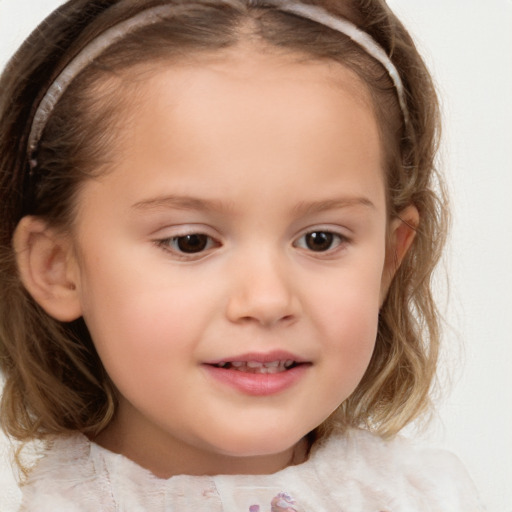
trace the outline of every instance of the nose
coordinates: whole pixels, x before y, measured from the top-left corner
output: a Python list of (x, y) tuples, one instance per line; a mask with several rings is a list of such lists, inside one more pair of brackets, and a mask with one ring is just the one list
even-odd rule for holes
[(229, 320), (236, 323), (251, 323), (267, 327), (294, 323), (299, 317), (301, 306), (290, 268), (281, 257), (269, 255), (263, 255), (261, 253), (257, 256), (246, 257), (232, 263), (236, 267), (232, 273), (232, 285), (226, 313)]

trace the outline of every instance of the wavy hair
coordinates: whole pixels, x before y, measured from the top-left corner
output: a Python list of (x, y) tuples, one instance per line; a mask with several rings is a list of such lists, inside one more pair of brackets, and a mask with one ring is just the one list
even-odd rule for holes
[[(234, 47), (248, 38), (279, 51), (339, 62), (354, 71), (367, 86), (373, 99), (384, 150), (389, 218), (395, 218), (407, 205), (415, 205), (421, 217), (414, 242), (394, 278), (380, 313), (376, 346), (370, 365), (356, 390), (314, 434), (318, 438), (349, 426), (363, 426), (388, 437), (429, 409), (429, 397), (436, 366), (440, 334), (438, 315), (432, 293), (432, 275), (445, 239), (447, 214), (445, 191), (434, 164), (439, 134), (438, 102), (431, 77), (408, 32), (382, 0), (309, 0), (334, 14), (345, 17), (372, 36), (390, 56), (404, 83), (409, 119), (405, 127), (393, 84), (382, 66), (344, 35), (303, 18), (268, 7), (263, 0), (232, 0), (229, 4), (180, 0), (72, 0), (63, 5), (38, 27), (7, 65), (0, 82), (0, 365), (6, 380), (0, 408), (1, 423), (6, 432), (23, 442), (69, 431), (79, 431), (94, 437), (111, 421), (116, 409), (116, 392), (96, 352), (84, 321), (63, 324), (48, 316), (25, 290), (18, 275), (12, 241), (15, 228), (24, 214), (36, 215), (57, 228), (68, 229), (73, 225), (76, 194), (82, 182), (99, 173), (108, 160), (128, 81), (118, 80), (150, 62), (173, 62)], [(175, 4), (175, 13), (146, 28), (140, 29), (113, 45), (76, 77), (52, 113), (42, 136), (38, 153), (38, 172), (31, 177), (26, 147), (34, 109), (55, 77), (82, 48), (108, 28), (146, 8), (165, 3)]]

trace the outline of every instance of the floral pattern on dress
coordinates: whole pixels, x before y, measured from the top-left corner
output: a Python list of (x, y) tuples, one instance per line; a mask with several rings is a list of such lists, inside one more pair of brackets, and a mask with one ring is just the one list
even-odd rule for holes
[[(270, 506), (270, 512), (299, 512), (299, 510), (296, 506), (296, 502), (289, 494), (285, 492), (281, 492), (276, 496), (272, 499)], [(253, 505), (249, 507), (249, 512), (267, 512), (267, 510), (262, 510), (259, 505)]]

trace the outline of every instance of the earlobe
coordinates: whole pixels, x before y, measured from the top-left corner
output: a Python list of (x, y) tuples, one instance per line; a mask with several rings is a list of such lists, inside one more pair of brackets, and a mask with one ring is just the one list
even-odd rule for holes
[(20, 221), (15, 231), (13, 240), (19, 274), (24, 286), (37, 303), (51, 316), (59, 321), (68, 322), (75, 320), (81, 316), (81, 307), (77, 287), (78, 273), (70, 242), (66, 238), (37, 217), (27, 216)]
[(381, 295), (381, 302), (383, 302), (386, 296), (390, 285), (405, 256), (413, 243), (420, 220), (419, 213), (417, 209), (413, 204), (402, 210), (403, 211), (390, 223), (388, 241), (386, 252), (386, 259), (382, 278)]

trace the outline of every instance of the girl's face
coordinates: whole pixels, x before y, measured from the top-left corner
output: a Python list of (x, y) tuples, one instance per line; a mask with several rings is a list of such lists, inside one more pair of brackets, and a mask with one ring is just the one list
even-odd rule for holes
[(119, 414), (97, 441), (133, 459), (162, 477), (177, 474), (273, 472), (289, 464), (301, 438), (325, 420), (355, 389), (368, 366), (375, 343), (379, 309), (392, 273), (386, 255), (387, 224), (385, 191), (378, 129), (366, 88), (351, 72), (336, 64), (301, 62), (288, 57), (238, 50), (222, 59), (189, 65), (163, 67), (141, 85), (121, 128), (116, 164), (100, 178), (87, 181), (79, 193), (72, 265), (80, 308), (106, 370), (119, 391)]

